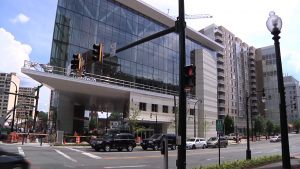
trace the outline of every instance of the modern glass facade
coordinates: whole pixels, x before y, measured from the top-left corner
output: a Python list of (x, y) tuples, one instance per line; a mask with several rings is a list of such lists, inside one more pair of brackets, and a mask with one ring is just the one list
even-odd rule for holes
[[(148, 16), (146, 16), (117, 2), (110, 0), (59, 0), (55, 22), (50, 63), (51, 65), (66, 68), (68, 67), (72, 58), (73, 54), (81, 54), (86, 63), (92, 62), (92, 47), (94, 43), (98, 44), (103, 43), (105, 46), (104, 53), (109, 53), (111, 44), (116, 42), (118, 49), (138, 40), (168, 28), (167, 26), (154, 20)], [(86, 72), (106, 76), (137, 83), (153, 86), (170, 90), (178, 91), (179, 79), (179, 64), (178, 41), (179, 37), (175, 32), (170, 34), (160, 37), (116, 54), (118, 56), (104, 58), (103, 63), (94, 63), (85, 67)], [(205, 48), (216, 57), (216, 52), (210, 49), (188, 37), (186, 38), (186, 65), (194, 63), (194, 58), (190, 57), (190, 52), (195, 49)]]

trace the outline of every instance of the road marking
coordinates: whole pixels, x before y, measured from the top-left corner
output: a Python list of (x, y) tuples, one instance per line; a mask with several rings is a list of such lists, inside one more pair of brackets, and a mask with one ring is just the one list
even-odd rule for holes
[(106, 168), (133, 168), (144, 167), (147, 165), (139, 165), (135, 166), (122, 166), (108, 167), (103, 167)]
[(101, 157), (94, 155), (90, 153), (89, 153), (79, 150), (71, 148), (68, 148), (68, 149), (79, 152), (85, 155), (95, 159), (103, 159)]
[(67, 155), (60, 151), (55, 149), (55, 151), (63, 156), (68, 159), (74, 162), (78, 162), (76, 160)]
[(255, 152), (252, 154), (263, 153), (261, 151), (257, 152)]
[[(209, 159), (206, 160), (212, 160), (219, 159), (219, 158), (213, 158)], [(219, 157), (221, 158), (225, 158), (223, 157)]]
[(25, 154), (21, 147), (18, 147), (18, 150), (19, 154), (23, 156), (24, 158), (25, 156)]

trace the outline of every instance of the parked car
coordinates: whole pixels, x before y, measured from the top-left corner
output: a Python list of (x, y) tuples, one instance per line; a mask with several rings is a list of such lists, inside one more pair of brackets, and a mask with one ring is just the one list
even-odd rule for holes
[(270, 140), (270, 142), (280, 142), (281, 140), (281, 136), (273, 136)]
[(135, 146), (136, 148), (136, 142), (135, 137), (131, 134), (126, 133), (123, 133), (119, 134), (110, 134), (103, 138), (94, 139), (90, 140), (90, 143), (91, 147), (95, 149), (95, 151), (100, 151), (100, 149), (102, 149), (106, 152), (110, 151), (112, 149), (116, 149), (119, 151), (123, 151), (121, 150), (125, 149), (130, 152), (132, 151)]
[(162, 145), (163, 136), (166, 135), (168, 140), (168, 147), (171, 147), (172, 150), (176, 150), (176, 138), (177, 138), (176, 134), (155, 134), (150, 137), (151, 138), (144, 139), (142, 140), (141, 145), (143, 150), (147, 150), (148, 148), (152, 148), (154, 150), (159, 150)]
[(207, 146), (207, 144), (204, 138), (189, 138), (188, 140), (187, 138), (186, 144), (186, 148), (192, 149), (201, 148), (205, 149)]
[[(213, 147), (217, 148), (218, 147), (218, 143), (219, 139), (218, 137), (211, 137), (207, 142), (207, 147)], [(220, 137), (220, 147), (228, 148), (227, 147), (228, 145), (228, 141), (226, 137)]]
[(236, 138), (236, 134), (234, 133), (232, 133), (225, 136), (228, 140), (234, 140)]
[(7, 152), (0, 148), (0, 164), (1, 168), (6, 169), (29, 169), (30, 167), (29, 160), (18, 154)]

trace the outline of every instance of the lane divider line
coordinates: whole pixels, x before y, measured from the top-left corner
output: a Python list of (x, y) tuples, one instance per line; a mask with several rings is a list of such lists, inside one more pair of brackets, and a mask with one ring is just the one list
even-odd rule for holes
[(94, 155), (90, 153), (89, 153), (79, 150), (71, 148), (67, 148), (74, 151), (79, 152), (89, 157), (96, 159), (103, 159), (101, 157)]
[(77, 161), (64, 153), (56, 149), (55, 150), (55, 151), (63, 156), (68, 159), (74, 162), (78, 162)]

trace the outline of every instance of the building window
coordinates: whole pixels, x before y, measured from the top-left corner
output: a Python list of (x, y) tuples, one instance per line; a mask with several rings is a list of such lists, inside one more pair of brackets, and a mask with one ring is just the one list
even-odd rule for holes
[(195, 109), (190, 109), (190, 115), (195, 115)]
[(163, 106), (163, 113), (168, 113), (168, 106), (164, 105)]
[(175, 107), (173, 107), (172, 112), (174, 115), (175, 113)]
[(140, 102), (139, 105), (139, 110), (144, 111), (146, 111), (146, 103), (144, 103)]
[(152, 104), (152, 112), (158, 112), (158, 105), (156, 104)]

